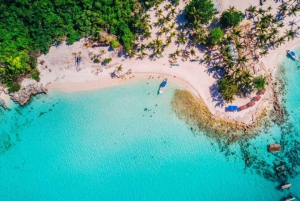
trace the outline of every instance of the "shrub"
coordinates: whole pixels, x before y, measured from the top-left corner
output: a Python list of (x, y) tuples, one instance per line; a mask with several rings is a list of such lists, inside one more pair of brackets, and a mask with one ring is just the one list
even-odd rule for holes
[(259, 92), (259, 90), (263, 90), (265, 88), (266, 82), (266, 78), (263, 76), (260, 76), (253, 78), (253, 84), (254, 88), (258, 90)]
[(7, 85), (9, 93), (12, 93), (20, 90), (20, 86), (21, 87), (19, 83), (13, 82), (15, 83), (8, 83)]
[(238, 26), (238, 25), (243, 19), (243, 14), (242, 12), (237, 10), (233, 7), (230, 8), (222, 13), (220, 20), (220, 24), (222, 28), (234, 27)]
[(221, 41), (221, 37), (222, 38), (224, 34), (222, 30), (221, 31), (220, 27), (216, 27), (218, 28), (211, 29), (211, 30), (208, 36), (207, 43), (208, 46), (212, 46), (217, 44)]
[(111, 46), (113, 49), (118, 47), (119, 46), (119, 42), (116, 40), (112, 40), (111, 42)]
[(38, 70), (37, 69), (33, 69), (32, 71), (31, 69), (30, 75), (31, 73), (31, 78), (32, 78), (38, 82), (39, 80), (39, 76), (40, 74)]
[(104, 64), (107, 64), (111, 62), (112, 60), (112, 58), (105, 58), (103, 61)]
[(100, 63), (100, 60), (97, 58), (96, 58), (92, 61), (95, 63)]

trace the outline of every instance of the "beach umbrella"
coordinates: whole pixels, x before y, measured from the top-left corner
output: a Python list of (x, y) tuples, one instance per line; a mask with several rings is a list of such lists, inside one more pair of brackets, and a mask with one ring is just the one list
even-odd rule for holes
[(264, 95), (265, 94), (265, 90), (261, 90), (257, 92), (257, 95)]
[(254, 106), (256, 104), (254, 103), (256, 102), (252, 101), (248, 103), (247, 106), (250, 107)]
[(240, 111), (247, 109), (249, 107), (246, 105), (242, 105), (244, 106), (241, 106), (237, 109)]
[(258, 101), (262, 98), (260, 97), (262, 96), (258, 95), (256, 96), (251, 100), (254, 101)]

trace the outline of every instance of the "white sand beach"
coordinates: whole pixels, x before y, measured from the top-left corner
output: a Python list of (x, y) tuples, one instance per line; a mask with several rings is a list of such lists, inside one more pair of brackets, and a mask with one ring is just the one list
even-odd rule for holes
[[(144, 78), (148, 79), (150, 76), (161, 81), (166, 77), (175, 82), (180, 84), (190, 91), (196, 96), (202, 98), (214, 117), (222, 118), (227, 120), (241, 122), (249, 124), (253, 122), (256, 116), (261, 113), (263, 109), (269, 106), (272, 102), (272, 91), (268, 86), (266, 93), (256, 105), (241, 112), (225, 112), (225, 108), (229, 105), (243, 105), (249, 102), (253, 98), (254, 94), (246, 98), (236, 97), (232, 104), (226, 104), (221, 100), (217, 91), (217, 83), (218, 79), (211, 67), (204, 63), (185, 61), (178, 59), (176, 63), (180, 65), (171, 67), (169, 55), (178, 49), (185, 49), (186, 45), (178, 45), (172, 42), (169, 47), (165, 48), (162, 58), (152, 59), (146, 58), (142, 59), (118, 57), (116, 52), (107, 48), (98, 47), (94, 48), (88, 48), (84, 46), (85, 40), (84, 38), (72, 45), (67, 45), (65, 42), (58, 46), (52, 46), (47, 54), (43, 55), (38, 58), (38, 68), (40, 72), (40, 82), (46, 85), (49, 90), (60, 90), (66, 92), (73, 92), (85, 90), (90, 90), (123, 84), (134, 79)], [(266, 57), (259, 60), (266, 66), (266, 70), (273, 75), (276, 71), (276, 66), (281, 58), (285, 57), (287, 49), (291, 49), (300, 44), (300, 39), (296, 38), (290, 41), (276, 49), (270, 51)], [(242, 12), (251, 5), (259, 6), (259, 1), (247, 0), (242, 1), (238, 0), (222, 0), (221, 3), (223, 11), (230, 6), (234, 6)], [(100, 57), (105, 58), (111, 57), (113, 61), (104, 67), (99, 64), (95, 64), (91, 58), (95, 54), (99, 54), (100, 50), (104, 50), (107, 52)], [(132, 69), (132, 74), (128, 75), (124, 79), (111, 78), (111, 74), (118, 65), (122, 65), (123, 72)], [(81, 71), (76, 71), (76, 66), (74, 53), (81, 52), (82, 60), (80, 64)], [(273, 1), (267, 1), (263, 6), (264, 9), (271, 5), (275, 13), (278, 4)], [(280, 30), (284, 31), (290, 22), (294, 17), (287, 17), (284, 21), (285, 27)], [(153, 23), (156, 19), (153, 9), (149, 11)], [(202, 58), (204, 57), (204, 53), (197, 49), (195, 54)], [(182, 0), (178, 9), (184, 9), (185, 4)], [(154, 27), (151, 38), (155, 38), (156, 29)], [(166, 38), (163, 34), (160, 38), (164, 41)], [(142, 42), (146, 45), (150, 40)], [(160, 6), (162, 7), (167, 3), (164, 3)], [(42, 66), (41, 61), (44, 61)]]

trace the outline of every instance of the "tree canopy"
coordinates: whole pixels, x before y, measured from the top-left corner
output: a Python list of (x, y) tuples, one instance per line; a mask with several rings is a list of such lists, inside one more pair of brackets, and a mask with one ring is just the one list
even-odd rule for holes
[[(134, 25), (140, 21), (143, 14), (146, 9), (153, 5), (157, 1), (151, 0), (88, 0), (69, 1), (61, 0), (57, 0), (53, 1), (49, 0), (38, 1), (30, 0), (20, 0), (18, 1), (3, 1), (0, 5), (0, 31), (1, 35), (0, 42), (0, 78), (3, 84), (15, 83), (19, 76), (29, 74), (35, 67), (36, 63), (36, 59), (41, 53), (47, 53), (50, 46), (61, 41), (66, 40), (71, 44), (82, 37), (94, 36), (101, 31), (106, 31), (117, 36), (117, 40), (121, 42), (127, 52), (133, 48), (133, 43), (135, 39), (135, 34), (139, 32), (139, 28)], [(113, 42), (112, 45), (116, 46), (118, 42)]]
[(221, 27), (225, 28), (234, 27), (238, 26), (238, 25), (243, 19), (243, 14), (242, 12), (235, 9), (235, 7), (230, 7), (229, 9), (223, 12), (220, 19), (220, 23)]
[(204, 24), (208, 24), (213, 18), (217, 10), (215, 9), (214, 4), (210, 1), (212, 0), (193, 0), (185, 7), (186, 17), (190, 22), (199, 21)]
[(259, 76), (254, 78), (253, 77), (253, 82), (254, 88), (256, 88), (258, 90), (263, 90), (265, 88), (266, 82), (266, 78), (263, 76)]
[(207, 44), (205, 45), (212, 46), (217, 44), (221, 41), (221, 37), (222, 38), (224, 34), (220, 27), (216, 27), (218, 28), (211, 29), (210, 33), (209, 34), (207, 40)]

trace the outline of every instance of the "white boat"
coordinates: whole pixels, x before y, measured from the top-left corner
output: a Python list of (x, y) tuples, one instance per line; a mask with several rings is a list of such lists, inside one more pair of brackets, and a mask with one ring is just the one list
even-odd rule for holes
[(290, 50), (287, 51), (287, 52), (293, 59), (298, 60), (299, 59), (297, 55), (296, 55), (294, 51)]
[(159, 94), (163, 92), (165, 87), (167, 84), (167, 79), (163, 79), (165, 80), (161, 83), (159, 90)]

